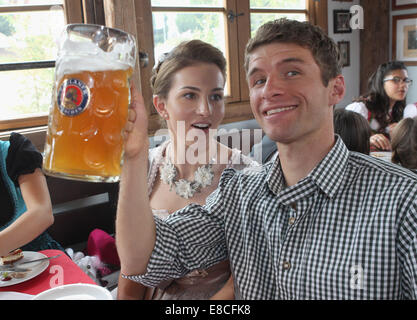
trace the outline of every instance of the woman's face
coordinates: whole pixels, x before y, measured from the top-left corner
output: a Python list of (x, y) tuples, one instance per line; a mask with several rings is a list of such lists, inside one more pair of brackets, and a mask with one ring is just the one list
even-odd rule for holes
[(384, 89), (386, 93), (389, 98), (391, 103), (396, 103), (394, 102), (405, 100), (408, 90), (408, 84), (403, 81), (408, 78), (408, 74), (407, 70), (400, 69), (392, 71), (385, 76), (384, 81)]
[(160, 114), (166, 119), (168, 128), (171, 134), (179, 140), (184, 141), (189, 144), (197, 137), (204, 135), (208, 138), (210, 129), (217, 129), (224, 116), (224, 90), (225, 80), (220, 69), (217, 65), (209, 63), (200, 63), (195, 65), (186, 67), (178, 71), (173, 77), (170, 91), (168, 93), (167, 98), (154, 101)]

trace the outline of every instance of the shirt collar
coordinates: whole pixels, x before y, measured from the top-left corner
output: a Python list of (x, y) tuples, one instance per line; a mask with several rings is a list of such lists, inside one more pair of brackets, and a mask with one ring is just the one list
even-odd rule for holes
[[(297, 188), (297, 186), (307, 183), (311, 181), (326, 194), (329, 198), (333, 198), (336, 194), (341, 183), (342, 183), (344, 174), (348, 160), (349, 152), (342, 140), (338, 135), (335, 135), (335, 143), (333, 147), (330, 151), (310, 173), (307, 177), (303, 179), (294, 186), (287, 189)], [(278, 156), (270, 168), (269, 172), (267, 174), (266, 182), (269, 188), (274, 194), (279, 195), (284, 190), (285, 182), (278, 153)]]

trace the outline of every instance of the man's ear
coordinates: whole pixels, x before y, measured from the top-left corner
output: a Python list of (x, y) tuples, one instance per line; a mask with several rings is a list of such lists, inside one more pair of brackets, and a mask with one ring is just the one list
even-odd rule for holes
[(153, 104), (158, 113), (162, 118), (166, 119), (168, 118), (168, 114), (166, 108), (165, 100), (160, 97), (157, 95), (153, 95)]
[(346, 89), (345, 88), (345, 83), (343, 75), (339, 75), (334, 78), (334, 79), (330, 80), (329, 84), (331, 87), (329, 99), (329, 106), (333, 106), (339, 103), (344, 97)]

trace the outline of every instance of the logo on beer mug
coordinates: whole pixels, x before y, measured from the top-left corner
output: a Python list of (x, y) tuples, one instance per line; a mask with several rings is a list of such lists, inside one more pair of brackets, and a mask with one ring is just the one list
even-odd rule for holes
[(58, 107), (61, 112), (62, 113), (67, 116), (75, 116), (81, 114), (87, 107), (89, 102), (90, 94), (88, 87), (80, 80), (76, 79), (68, 79), (64, 81), (60, 87), (58, 94)]

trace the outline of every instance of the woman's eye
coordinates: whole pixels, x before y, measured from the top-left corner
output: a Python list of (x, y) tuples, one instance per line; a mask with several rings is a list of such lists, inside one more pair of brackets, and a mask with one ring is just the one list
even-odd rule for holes
[(219, 101), (223, 100), (223, 96), (219, 94), (215, 94), (211, 96), (211, 100), (215, 101)]
[(258, 79), (253, 82), (253, 86), (261, 85), (265, 83), (266, 80), (264, 79)]
[(183, 95), (185, 96), (184, 97), (188, 99), (194, 99), (196, 95), (194, 94), (196, 93), (187, 93)]

